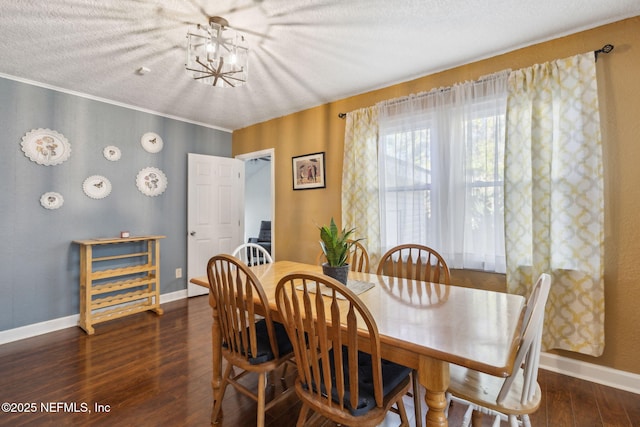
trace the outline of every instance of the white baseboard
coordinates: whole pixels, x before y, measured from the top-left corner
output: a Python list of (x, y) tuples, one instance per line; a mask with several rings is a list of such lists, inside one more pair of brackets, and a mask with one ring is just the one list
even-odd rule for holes
[(0, 345), (3, 344), (19, 340), (32, 337), (78, 325), (79, 319), (79, 315), (78, 314), (65, 317), (28, 325), (0, 332)]
[[(78, 326), (79, 320), (79, 314), (69, 316), (50, 320), (3, 331), (0, 331), (0, 345), (11, 342), (32, 337), (67, 328)], [(187, 298), (187, 289), (160, 295), (160, 302), (161, 304)]]
[(183, 290), (177, 291), (170, 293), (165, 294), (161, 294), (160, 299), (160, 303), (162, 304), (178, 300), (187, 298), (187, 290), (185, 289)]
[(542, 352), (540, 358), (540, 367), (547, 370), (619, 389), (635, 393), (640, 394), (640, 375), (607, 367), (564, 357), (549, 353)]

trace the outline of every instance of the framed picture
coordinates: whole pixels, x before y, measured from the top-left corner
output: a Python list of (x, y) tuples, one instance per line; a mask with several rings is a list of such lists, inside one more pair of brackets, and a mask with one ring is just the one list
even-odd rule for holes
[(324, 151), (319, 153), (309, 154), (292, 158), (293, 188), (295, 190), (322, 188), (326, 188), (325, 175)]

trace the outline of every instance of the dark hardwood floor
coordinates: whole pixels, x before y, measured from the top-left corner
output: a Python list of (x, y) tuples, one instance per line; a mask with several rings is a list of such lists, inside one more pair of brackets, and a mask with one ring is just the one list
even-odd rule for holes
[[(208, 426), (212, 399), (211, 380), (210, 311), (206, 296), (164, 304), (165, 314), (160, 316), (150, 313), (144, 313), (98, 325), (94, 336), (87, 336), (80, 328), (71, 328), (11, 343), (0, 345), (0, 402), (6, 402), (0, 415), (0, 426)], [(640, 426), (640, 395), (630, 393), (542, 370), (539, 379), (543, 392), (542, 406), (531, 419), (533, 427), (553, 427)], [(223, 427), (255, 425), (255, 403), (229, 386), (223, 405), (224, 418), (219, 425)], [(267, 425), (273, 427), (294, 426), (300, 406), (294, 394), (266, 414)], [(450, 412), (450, 426), (459, 425), (464, 408), (454, 406)], [(384, 425), (397, 425), (398, 417), (392, 414)], [(285, 385), (292, 385), (294, 369), (290, 369)], [(282, 383), (269, 390), (275, 393), (282, 390)], [(407, 401), (407, 411), (412, 413), (411, 401)], [(490, 420), (485, 417), (483, 425), (490, 425)], [(335, 425), (326, 421), (323, 426)]]

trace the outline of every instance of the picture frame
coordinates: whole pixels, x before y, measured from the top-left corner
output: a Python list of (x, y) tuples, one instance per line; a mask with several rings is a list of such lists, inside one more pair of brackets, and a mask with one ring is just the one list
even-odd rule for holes
[(325, 163), (325, 152), (319, 152), (300, 156), (292, 157), (293, 190), (302, 190), (322, 188), (326, 188)]

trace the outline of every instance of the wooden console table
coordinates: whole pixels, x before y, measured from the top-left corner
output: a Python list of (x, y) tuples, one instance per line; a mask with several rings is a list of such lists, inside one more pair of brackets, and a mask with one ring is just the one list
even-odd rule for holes
[(93, 325), (110, 320), (149, 310), (161, 315), (163, 311), (160, 307), (160, 240), (166, 236), (137, 236), (126, 238), (100, 238), (74, 241), (80, 248), (80, 317), (79, 326), (89, 334), (95, 333)]

